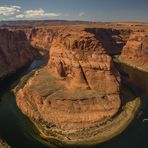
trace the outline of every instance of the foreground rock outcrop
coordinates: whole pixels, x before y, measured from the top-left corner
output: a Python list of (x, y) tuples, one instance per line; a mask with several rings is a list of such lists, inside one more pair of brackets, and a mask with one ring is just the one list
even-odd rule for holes
[(11, 146), (10, 146), (4, 141), (0, 139), (0, 148), (11, 148)]
[(7, 29), (0, 29), (0, 78), (9, 74), (16, 71), (24, 66), (29, 62), (31, 62), (37, 53), (36, 51), (32, 49), (28, 40), (27, 39), (26, 34), (22, 31), (11, 31)]
[[(119, 74), (116, 70), (110, 56), (106, 54), (106, 52), (102, 45), (101, 41), (96, 39), (94, 34), (86, 32), (82, 29), (78, 28), (78, 29), (67, 28), (60, 31), (53, 39), (52, 43), (49, 41), (50, 49), (49, 56), (50, 58), (47, 66), (37, 71), (17, 93), (16, 96), (17, 100), (17, 104), (22, 112), (38, 123), (46, 126), (47, 130), (47, 135), (52, 136), (51, 131), (55, 131), (54, 134), (67, 139), (76, 140), (75, 137), (82, 130), (89, 130), (93, 127), (100, 125), (106, 122), (118, 112), (120, 105), (120, 79)], [(67, 135), (71, 133), (71, 136)], [(86, 134), (82, 136), (84, 138)]]
[(123, 49), (121, 55), (119, 59), (124, 62), (131, 65), (132, 66), (138, 68), (142, 69), (140, 70), (148, 71), (148, 32), (146, 31), (140, 31), (138, 32), (136, 31), (131, 34), (129, 39)]

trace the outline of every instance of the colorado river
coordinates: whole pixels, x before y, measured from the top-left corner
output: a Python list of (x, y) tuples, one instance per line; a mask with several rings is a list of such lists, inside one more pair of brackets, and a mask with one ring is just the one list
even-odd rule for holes
[[(0, 133), (2, 138), (7, 141), (8, 144), (15, 148), (42, 148), (51, 147), (55, 147), (57, 146), (53, 144), (42, 139), (38, 134), (34, 126), (30, 120), (21, 113), (16, 104), (15, 99), (15, 95), (8, 89), (7, 91), (6, 89), (0, 99)], [(136, 120), (120, 135), (105, 143), (94, 146), (92, 147), (103, 148), (137, 148), (141, 147), (142, 148), (146, 148), (148, 144), (147, 138), (148, 136), (148, 123), (147, 121), (143, 122), (143, 119), (148, 119), (148, 103), (146, 99), (147, 95), (144, 95), (145, 99), (143, 108), (140, 113)], [(21, 75), (28, 73), (35, 68), (36, 68), (44, 64), (45, 63), (41, 60), (36, 60), (25, 71), (26, 72)], [(140, 77), (143, 77), (142, 73)]]

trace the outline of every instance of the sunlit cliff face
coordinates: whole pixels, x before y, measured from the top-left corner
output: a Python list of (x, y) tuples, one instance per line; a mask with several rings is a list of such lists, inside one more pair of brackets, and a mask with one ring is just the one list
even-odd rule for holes
[(143, 68), (143, 69), (148, 71), (148, 32), (144, 32), (144, 31), (142, 32), (135, 32), (131, 34), (129, 39), (127, 43), (124, 47), (121, 54), (120, 59), (126, 62), (128, 62), (132, 64), (134, 66)]
[(31, 47), (28, 40), (27, 39), (25, 33), (22, 31), (10, 31), (6, 29), (0, 29), (0, 77), (2, 77), (8, 74), (13, 72), (18, 69), (21, 68), (27, 64), (27, 63), (32, 61), (35, 56), (36, 52), (37, 53), (35, 50), (31, 50)]

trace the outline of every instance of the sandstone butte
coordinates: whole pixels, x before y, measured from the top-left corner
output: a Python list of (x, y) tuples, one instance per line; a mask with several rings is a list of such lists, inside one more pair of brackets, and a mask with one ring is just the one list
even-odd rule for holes
[[(0, 30), (0, 34), (5, 32), (0, 41), (0, 64), (2, 65), (0, 71), (1, 76), (5, 75), (25, 65), (29, 61), (35, 58), (34, 49), (48, 53), (48, 64), (42, 68), (38, 69), (25, 83), (21, 85), (16, 93), (16, 102), (21, 111), (33, 121), (45, 139), (53, 139), (64, 143), (71, 144), (96, 143), (105, 141), (122, 132), (133, 118), (136, 111), (136, 106), (130, 103), (121, 114), (122, 102), (120, 76), (114, 65), (113, 61), (110, 54), (116, 54), (122, 52), (121, 57), (124, 56), (126, 48), (130, 42), (132, 34), (138, 34), (138, 32), (130, 29), (120, 28), (95, 28), (87, 26), (72, 26), (60, 25), (62, 26), (46, 26), (34, 27), (31, 29), (24, 28), (20, 30), (8, 30), (4, 29)], [(145, 61), (145, 56), (143, 53), (141, 58)], [(8, 55), (12, 53), (10, 57)]]

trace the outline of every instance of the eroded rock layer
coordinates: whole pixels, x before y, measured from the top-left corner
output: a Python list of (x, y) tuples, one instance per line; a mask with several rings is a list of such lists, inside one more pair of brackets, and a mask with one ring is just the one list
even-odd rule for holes
[(120, 55), (120, 60), (126, 62), (135, 67), (148, 71), (148, 32), (146, 31), (141, 31), (137, 32), (134, 32), (131, 34), (129, 39), (123, 49), (122, 52), (121, 57)]
[[(66, 133), (73, 133), (78, 132), (82, 130), (86, 130), (105, 122), (115, 115), (118, 111), (120, 106), (120, 78), (118, 73), (115, 68), (111, 57), (107, 54), (103, 46), (101, 41), (96, 38), (94, 34), (88, 32), (81, 28), (64, 28), (59, 30), (53, 38), (46, 31), (46, 38), (44, 31), (40, 34), (40, 38), (42, 38), (41, 34), (48, 40), (45, 46), (48, 47), (50, 46), (49, 57), (48, 65), (45, 67), (37, 71), (17, 93), (16, 96), (17, 100), (17, 104), (23, 113), (38, 122), (43, 123), (44, 126), (48, 127), (47, 134), (51, 136), (51, 131), (55, 130), (54, 134), (56, 135), (56, 133), (62, 136), (62, 137), (66, 136)], [(44, 47), (44, 43), (39, 45)], [(52, 42), (48, 39), (52, 39)]]
[(15, 71), (16, 70), (23, 67), (24, 66), (30, 61), (33, 60), (34, 56), (36, 55), (36, 51), (32, 50), (24, 32), (22, 31), (10, 31), (7, 29), (0, 29), (0, 77), (1, 77)]
[(41, 27), (36, 27), (38, 28), (34, 28), (30, 31), (26, 31), (26, 33), (29, 37), (30, 43), (33, 47), (38, 49), (49, 50), (49, 49), (51, 46), (52, 41), (55, 35), (56, 36), (57, 34), (59, 29), (57, 28), (52, 27), (52, 30), (51, 28)]

